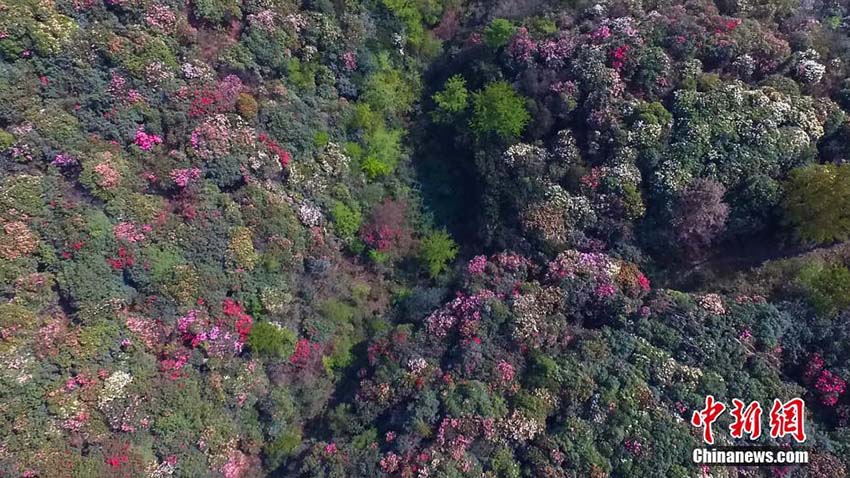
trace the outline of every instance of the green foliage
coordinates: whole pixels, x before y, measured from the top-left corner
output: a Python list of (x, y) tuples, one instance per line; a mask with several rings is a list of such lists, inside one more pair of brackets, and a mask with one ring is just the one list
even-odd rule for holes
[(302, 434), (299, 429), (292, 427), (279, 436), (278, 438), (266, 444), (265, 453), (272, 464), (278, 465), (295, 452), (301, 444)]
[(826, 164), (828, 165), (814, 165), (793, 170), (786, 185), (786, 194), (784, 202), (785, 216), (787, 220), (794, 228), (799, 238), (803, 240), (822, 243), (848, 239), (850, 235), (850, 211), (847, 207), (850, 202), (850, 164), (838, 165)]
[(259, 257), (254, 248), (251, 229), (244, 227), (237, 227), (232, 231), (229, 244), (229, 249), (236, 262), (239, 266), (250, 270), (254, 268)]
[(798, 281), (805, 291), (810, 302), (820, 313), (831, 316), (850, 306), (850, 270), (842, 264), (833, 264), (813, 263), (806, 266), (799, 272)]
[(537, 386), (556, 390), (560, 381), (560, 368), (556, 361), (550, 356), (540, 353), (538, 353), (533, 356), (527, 379), (532, 387)]
[(6, 211), (11, 210), (19, 211), (30, 216), (39, 217), (44, 213), (45, 203), (43, 199), (44, 189), (44, 182), (42, 177), (30, 175), (18, 175), (4, 178), (0, 184), (0, 204)]
[(433, 48), (428, 44), (434, 41), (429, 33), (424, 29), (424, 25), (432, 25), (439, 20), (442, 9), (441, 1), (436, 0), (382, 0), (381, 3), (395, 15), (403, 23), (407, 39), (411, 46), (420, 50), (427, 57), (431, 56), (428, 51)]
[(352, 440), (352, 446), (356, 449), (364, 450), (368, 448), (371, 444), (378, 442), (378, 434), (376, 428), (370, 428), (365, 431), (355, 436)]
[(259, 322), (252, 327), (248, 340), (251, 351), (261, 355), (279, 358), (289, 357), (294, 352), (297, 336), (290, 330), (286, 328), (270, 322)]
[(321, 148), (327, 145), (330, 141), (330, 136), (328, 132), (324, 131), (317, 131), (314, 135), (314, 143), (317, 147)]
[(241, 18), (240, 2), (232, 0), (197, 0), (193, 2), (195, 16), (214, 24), (220, 24), (231, 18)]
[(485, 41), (488, 46), (492, 48), (499, 48), (506, 45), (516, 31), (516, 26), (509, 20), (502, 18), (496, 18), (485, 28), (484, 35)]
[(421, 259), (426, 266), (430, 276), (434, 279), (447, 268), (447, 264), (455, 258), (458, 252), (457, 245), (448, 233), (444, 230), (440, 230), (432, 232), (423, 238), (420, 245), (420, 253)]
[(448, 413), (454, 416), (462, 416), (477, 415), (487, 417), (499, 416), (505, 413), (506, 409), (504, 401), (502, 397), (498, 395), (489, 393), (485, 383), (478, 381), (469, 381), (468, 383), (460, 384), (452, 389), (450, 395), (446, 398), (445, 405)]
[(361, 161), (361, 167), (368, 177), (373, 179), (387, 175), (393, 172), (401, 156), (401, 139), (404, 131), (397, 129), (391, 129), (379, 128), (369, 133), (368, 132), (365, 140), (366, 146), (364, 155)]
[(361, 103), (363, 102), (355, 104), (354, 113), (352, 119), (352, 125), (357, 128), (361, 129), (368, 133), (384, 127), (384, 121), (380, 114), (373, 110), (372, 106), (367, 103)]
[(360, 167), (371, 180), (393, 173), (401, 157), (401, 141), (404, 134), (404, 130), (388, 128), (382, 112), (373, 108), (372, 104), (358, 102), (350, 119), (350, 126), (362, 131), (362, 144), (350, 142), (345, 145), (346, 152), (354, 159), (360, 163)]
[(376, 264), (388, 264), (391, 258), (390, 254), (374, 249), (370, 249), (368, 252), (368, 256), (370, 260)]
[(10, 147), (15, 141), (15, 137), (11, 134), (5, 131), (0, 130), (0, 150), (4, 151)]
[(520, 466), (514, 458), (509, 448), (501, 448), (491, 457), (490, 467), (495, 476), (499, 478), (520, 478), (521, 474)]
[(334, 370), (346, 367), (352, 363), (354, 357), (352, 353), (352, 349), (354, 345), (354, 341), (349, 330), (348, 333), (344, 333), (340, 334), (335, 337), (333, 349), (331, 354), (323, 357), (323, 365), (327, 373), (331, 374)]
[(530, 116), (526, 108), (524, 98), (517, 93), (507, 82), (501, 81), (489, 84), (482, 90), (473, 94), (474, 113), (470, 123), (474, 131), (479, 134), (494, 133), (506, 140), (520, 135), (530, 119)]
[(59, 13), (56, 9), (49, 5), (27, 0), (14, 2), (4, 6), (3, 16), (0, 20), (0, 29), (7, 33), (0, 41), (0, 55), (10, 60), (18, 59), (27, 50), (33, 50), (39, 55), (47, 56), (59, 53), (62, 46), (68, 43), (73, 33), (78, 29), (78, 25), (73, 19)]
[(368, 78), (363, 96), (364, 101), (381, 114), (393, 116), (403, 113), (409, 110), (415, 98), (414, 86), (408, 81), (400, 70), (391, 67), (386, 60), (381, 68)]
[(162, 38), (147, 36), (139, 36), (132, 44), (127, 46), (127, 51), (121, 54), (121, 61), (126, 68), (135, 75), (142, 76), (146, 67), (152, 63), (160, 63), (168, 67), (173, 68), (177, 68), (177, 60), (174, 53), (166, 42)]
[(179, 251), (174, 246), (151, 246), (143, 249), (143, 255), (148, 265), (149, 274), (152, 281), (158, 284), (165, 284), (171, 281), (172, 275), (177, 267), (185, 262)]
[(362, 224), (362, 215), (359, 210), (352, 209), (340, 201), (335, 201), (331, 209), (331, 216), (334, 223), (334, 227), (339, 236), (345, 239), (352, 239), (360, 228)]
[(656, 101), (657, 102), (646, 103), (642, 103), (636, 108), (634, 113), (636, 119), (646, 124), (660, 125), (665, 127), (672, 125), (673, 119), (672, 115), (661, 103)]
[(316, 86), (316, 70), (315, 66), (309, 63), (304, 63), (297, 58), (291, 58), (287, 63), (287, 77), (290, 83), (296, 88), (305, 92), (315, 92)]
[(454, 75), (448, 79), (443, 89), (432, 96), (432, 98), (439, 109), (434, 112), (435, 120), (449, 122), (453, 116), (465, 110), (469, 101), (469, 93), (466, 87), (466, 80), (460, 75)]
[(323, 302), (320, 308), (321, 313), (333, 324), (338, 327), (350, 323), (353, 318), (356, 310), (351, 306), (339, 300), (329, 300), (324, 302)]
[(547, 17), (535, 17), (531, 23), (530, 31), (536, 36), (542, 36), (553, 35), (558, 32), (558, 27), (554, 19)]

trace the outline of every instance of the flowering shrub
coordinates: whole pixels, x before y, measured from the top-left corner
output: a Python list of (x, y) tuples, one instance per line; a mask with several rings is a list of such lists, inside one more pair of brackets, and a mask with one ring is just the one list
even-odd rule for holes
[[(850, 277), (843, 210), (848, 98), (843, 2), (720, 4), (699, 0), (647, 6), (635, 2), (500, 4), (487, 11), (466, 2), (329, 2), (71, 0), (66, 2), (0, 1), (0, 367), (0, 475), (19, 477), (77, 476), (258, 478), (278, 474), (309, 477), (679, 477), (695, 474), (682, 461), (699, 442), (685, 419), (710, 391), (719, 400), (806, 397), (812, 462), (805, 470), (726, 468), (729, 476), (807, 473), (819, 477), (845, 476), (850, 416), (846, 379)], [(779, 247), (793, 231), (814, 250)]]
[(825, 368), (825, 362), (819, 354), (816, 353), (809, 357), (809, 363), (806, 365), (804, 378), (814, 389), (817, 393), (818, 398), (823, 406), (832, 407), (836, 405), (841, 397), (846, 391), (847, 385), (846, 380)]
[(483, 255), (479, 255), (472, 258), (469, 262), (467, 266), (467, 270), (470, 275), (480, 275), (484, 273), (487, 263), (487, 257)]
[(139, 242), (145, 240), (145, 233), (152, 231), (150, 225), (144, 225), (138, 228), (133, 222), (123, 222), (113, 226), (113, 234), (117, 240), (133, 243)]
[(201, 174), (200, 168), (188, 168), (186, 169), (175, 169), (170, 172), (170, 177), (178, 187), (183, 188), (187, 187), (191, 181), (199, 178)]
[(0, 238), (0, 257), (9, 260), (14, 260), (22, 256), (30, 255), (36, 251), (39, 243), (39, 239), (24, 222), (14, 221), (3, 224), (2, 228), (3, 234)]
[(364, 224), (360, 231), (360, 237), (368, 246), (381, 253), (404, 254), (412, 245), (412, 238), (408, 227), (406, 215), (407, 205), (403, 202), (386, 199), (376, 206), (372, 212), (370, 220)]
[(140, 127), (135, 134), (134, 142), (141, 150), (145, 151), (149, 151), (155, 145), (162, 144), (162, 139), (160, 136), (146, 133), (142, 127)]
[(108, 160), (97, 164), (93, 168), (94, 173), (98, 176), (94, 179), (97, 185), (107, 190), (116, 187), (119, 183), (121, 178), (120, 174)]

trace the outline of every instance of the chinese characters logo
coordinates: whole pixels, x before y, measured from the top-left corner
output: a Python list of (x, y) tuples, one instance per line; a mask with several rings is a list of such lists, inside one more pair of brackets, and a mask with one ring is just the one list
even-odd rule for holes
[[(784, 402), (778, 399), (774, 400), (769, 412), (769, 434), (771, 438), (781, 438), (787, 436), (794, 438), (798, 443), (803, 443), (806, 439), (804, 423), (805, 417), (805, 402), (798, 397)], [(738, 399), (732, 399), (732, 408), (730, 412), (734, 422), (729, 426), (730, 434), (733, 438), (742, 438), (746, 435), (752, 440), (758, 439), (762, 434), (762, 417), (763, 409), (759, 402), (753, 401), (747, 404)], [(727, 409), (727, 405), (716, 400), (712, 395), (707, 395), (703, 409), (694, 411), (691, 418), (692, 426), (703, 428), (703, 440), (709, 445), (714, 445), (713, 425), (717, 420)]]

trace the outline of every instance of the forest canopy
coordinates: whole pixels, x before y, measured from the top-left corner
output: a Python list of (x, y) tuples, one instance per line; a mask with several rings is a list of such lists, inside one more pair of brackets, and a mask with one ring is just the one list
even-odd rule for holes
[[(850, 213), (850, 124), (850, 5), (842, 1), (620, 1), (308, 0), (0, 0), (0, 476), (18, 478), (262, 478), (569, 478), (846, 477), (850, 466)], [(692, 423), (709, 396), (731, 407), (713, 425), (719, 446), (766, 446), (811, 452), (808, 466), (719, 467), (694, 464), (691, 451), (705, 445), (702, 427)], [(803, 398), (806, 441), (771, 433), (770, 404)], [(752, 440), (733, 429), (732, 399), (764, 406), (762, 435)]]

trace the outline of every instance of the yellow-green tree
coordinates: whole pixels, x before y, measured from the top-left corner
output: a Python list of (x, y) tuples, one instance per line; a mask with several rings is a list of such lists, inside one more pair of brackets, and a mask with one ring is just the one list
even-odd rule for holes
[(795, 229), (800, 240), (822, 243), (848, 239), (850, 232), (850, 165), (825, 164), (809, 166), (793, 170), (786, 185), (786, 193), (784, 202), (785, 216), (787, 220)]

